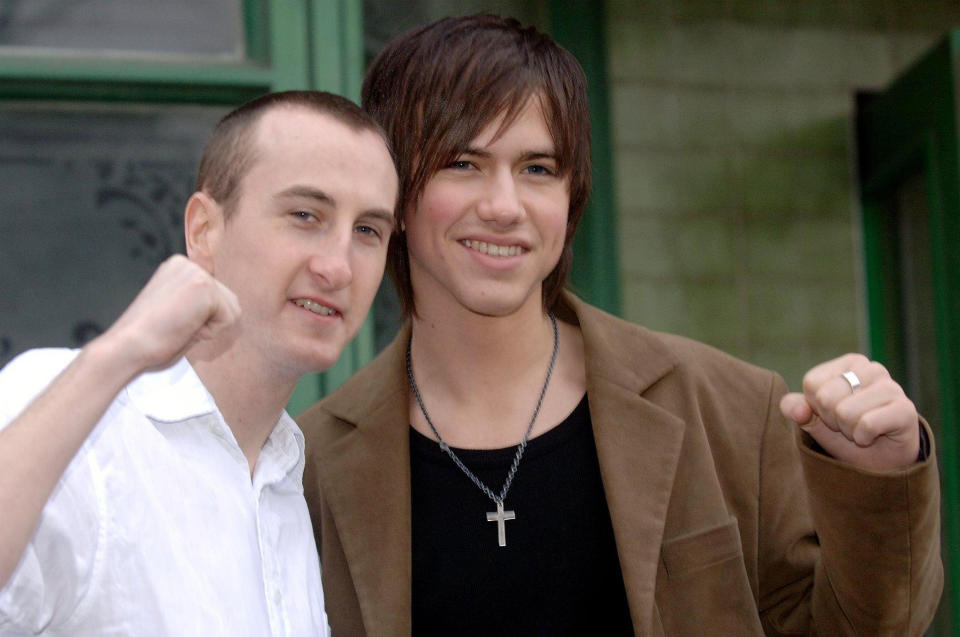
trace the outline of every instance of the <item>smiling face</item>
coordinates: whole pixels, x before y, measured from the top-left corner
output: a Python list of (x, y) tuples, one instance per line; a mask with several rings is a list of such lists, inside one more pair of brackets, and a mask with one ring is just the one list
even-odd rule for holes
[(252, 358), (280, 373), (296, 377), (332, 366), (363, 323), (382, 277), (398, 185), (392, 159), (381, 137), (369, 130), (354, 130), (332, 117), (303, 108), (285, 106), (268, 110), (256, 125), (255, 158), (241, 181), (236, 207), (216, 233), (209, 267), (215, 276), (238, 296), (242, 312), (238, 343), (252, 352)]
[(448, 165), (443, 167), (428, 180), (416, 205), (404, 215), (412, 287), (418, 314), (423, 317), (443, 317), (460, 308), (484, 315), (505, 316), (531, 305), (542, 306), (541, 285), (559, 260), (564, 243), (569, 203), (569, 178), (559, 177), (554, 143), (537, 99), (531, 99), (512, 123), (501, 132), (502, 117), (496, 118)]

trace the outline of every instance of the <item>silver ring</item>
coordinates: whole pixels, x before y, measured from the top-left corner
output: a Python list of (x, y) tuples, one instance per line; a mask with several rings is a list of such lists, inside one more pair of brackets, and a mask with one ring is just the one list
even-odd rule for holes
[(855, 372), (849, 370), (841, 374), (841, 376), (850, 386), (852, 392), (857, 390), (861, 385), (861, 381)]

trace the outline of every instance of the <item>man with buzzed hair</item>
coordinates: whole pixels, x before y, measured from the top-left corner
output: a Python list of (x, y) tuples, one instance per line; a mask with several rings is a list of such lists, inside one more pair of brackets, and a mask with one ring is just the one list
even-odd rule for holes
[(186, 256), (175, 256), (164, 262), (122, 316), (103, 334), (78, 351), (51, 349), (25, 352), (0, 373), (0, 635), (314, 636), (328, 633), (314, 539), (302, 492), (304, 437), (284, 409), (300, 376), (329, 368), (362, 324), (382, 277), (398, 184), (389, 147), (379, 126), (349, 101), (324, 92), (288, 92), (263, 96), (233, 111), (218, 124), (202, 159), (197, 188), (185, 207)]

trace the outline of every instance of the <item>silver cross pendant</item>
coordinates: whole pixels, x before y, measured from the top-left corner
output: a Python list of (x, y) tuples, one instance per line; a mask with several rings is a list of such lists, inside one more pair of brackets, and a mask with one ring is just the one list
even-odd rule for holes
[(486, 512), (486, 521), (497, 522), (498, 528), (498, 546), (503, 548), (506, 544), (505, 535), (505, 521), (517, 519), (514, 511), (504, 511), (503, 505), (502, 501), (496, 502), (497, 508), (497, 512)]

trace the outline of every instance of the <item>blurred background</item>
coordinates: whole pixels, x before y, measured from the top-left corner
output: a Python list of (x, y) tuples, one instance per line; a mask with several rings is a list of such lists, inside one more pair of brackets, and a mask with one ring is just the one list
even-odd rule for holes
[[(183, 249), (181, 217), (206, 135), (220, 116), (239, 103), (269, 90), (318, 87), (358, 99), (364, 66), (392, 36), (442, 16), (486, 11), (513, 16), (550, 33), (579, 58), (589, 77), (594, 134), (594, 192), (577, 240), (573, 284), (579, 294), (612, 312), (652, 328), (685, 334), (782, 373), (794, 389), (809, 366), (847, 351), (861, 351), (887, 364), (937, 431), (944, 492), (944, 559), (949, 581), (933, 635), (944, 636), (960, 632), (960, 532), (957, 515), (960, 408), (960, 295), (952, 294), (960, 282), (960, 153), (957, 115), (960, 3), (955, 0), (621, 0), (566, 2), (559, 0), (204, 0), (0, 0), (0, 366), (31, 346), (79, 346), (108, 327), (163, 258)], [(294, 414), (338, 384), (393, 337), (398, 325), (395, 296), (386, 283), (370, 320), (335, 370), (302, 382), (289, 408)]]

